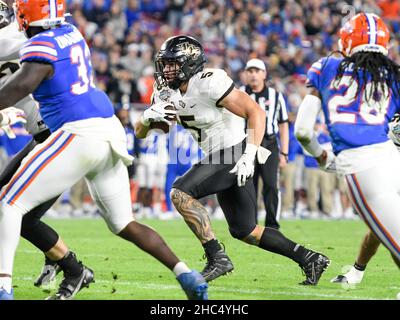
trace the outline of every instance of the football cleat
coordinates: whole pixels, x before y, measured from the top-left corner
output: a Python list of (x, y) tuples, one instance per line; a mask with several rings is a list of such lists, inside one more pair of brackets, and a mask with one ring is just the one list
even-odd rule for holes
[[(312, 251), (307, 261), (304, 265), (300, 265), (303, 272), (306, 277), (306, 279), (299, 284), (306, 285), (317, 285), (320, 278), (323, 272), (327, 269), (331, 262), (329, 258), (319, 253), (313, 252)], [(319, 256), (315, 259), (315, 255)]]
[(14, 293), (12, 288), (10, 293), (8, 293), (4, 288), (0, 288), (0, 300), (14, 300)]
[(69, 300), (73, 299), (78, 292), (83, 288), (88, 288), (90, 283), (94, 282), (94, 274), (92, 270), (84, 266), (83, 267), (81, 274), (77, 276), (72, 276), (65, 274), (63, 279), (57, 292), (52, 296), (45, 299), (48, 300)]
[(57, 264), (52, 265), (48, 264), (45, 264), (42, 269), (41, 273), (34, 283), (34, 286), (41, 288), (45, 291), (49, 291), (55, 289), (56, 285), (56, 277), (61, 270), (60, 266)]
[(223, 249), (220, 249), (217, 253), (213, 255), (205, 254), (207, 261), (206, 265), (201, 274), (207, 282), (211, 281), (232, 271), (233, 271), (234, 267), (232, 262)]
[(208, 300), (208, 285), (207, 283), (201, 274), (194, 270), (189, 273), (183, 273), (178, 276), (177, 279), (189, 300)]
[(354, 268), (354, 265), (348, 272), (342, 275), (339, 275), (334, 278), (329, 282), (334, 283), (340, 283), (353, 284), (357, 284), (361, 283), (362, 279), (363, 279), (364, 271), (361, 271)]

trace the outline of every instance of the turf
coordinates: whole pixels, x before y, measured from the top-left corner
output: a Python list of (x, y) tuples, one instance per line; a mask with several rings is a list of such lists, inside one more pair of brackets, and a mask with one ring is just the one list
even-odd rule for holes
[[(300, 268), (287, 258), (266, 252), (231, 238), (225, 221), (213, 221), (213, 227), (220, 241), (224, 242), (228, 254), (234, 262), (235, 270), (231, 275), (220, 278), (210, 284), (209, 295), (210, 299), (241, 300), (333, 299), (337, 300), (352, 299), (393, 299), (400, 290), (400, 273), (385, 248), (380, 248), (368, 267), (363, 283), (353, 288), (346, 288), (340, 285), (330, 283), (329, 280), (342, 271), (345, 266), (353, 263), (366, 228), (361, 221), (328, 221), (304, 220), (302, 221), (283, 221), (281, 230), (291, 239), (328, 255), (332, 261), (331, 265), (322, 277), (317, 287), (306, 287), (298, 285), (303, 278)], [(77, 219), (73, 220), (45, 220), (60, 233), (65, 241), (84, 263), (95, 271), (96, 283), (81, 291), (76, 298), (81, 300), (140, 299), (144, 300), (161, 299), (185, 299), (184, 295), (171, 272), (154, 259), (130, 244), (112, 235), (101, 219)], [(23, 239), (19, 245), (15, 261), (14, 282), (16, 299), (44, 299), (48, 294), (33, 286), (33, 282), (41, 269), (44, 255)], [(150, 220), (146, 222), (160, 232), (176, 253), (193, 268), (201, 270), (204, 265), (202, 248), (182, 220), (162, 221)]]

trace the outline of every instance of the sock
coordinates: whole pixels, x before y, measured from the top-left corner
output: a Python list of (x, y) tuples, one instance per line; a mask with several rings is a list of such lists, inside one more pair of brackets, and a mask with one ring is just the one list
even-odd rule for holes
[(361, 265), (356, 262), (354, 264), (354, 268), (359, 271), (365, 271), (366, 267), (366, 265)]
[(12, 287), (12, 278), (10, 277), (0, 277), (0, 288), (1, 288), (5, 289), (7, 293), (11, 293)]
[(303, 265), (307, 260), (311, 258), (311, 251), (285, 237), (280, 231), (272, 228), (266, 227), (262, 235), (260, 240), (259, 247), (271, 252), (273, 252), (287, 257), (291, 259), (301, 265)]
[(17, 248), (20, 236), (21, 224), (22, 218), (22, 214), (16, 207), (6, 204), (4, 201), (1, 205), (0, 218), (0, 274), (10, 275), (11, 277), (13, 270), (13, 266), (15, 253)]
[(57, 264), (57, 261), (54, 261), (49, 258), (46, 256), (45, 257), (45, 265), (49, 265), (53, 266)]
[(83, 270), (83, 268), (82, 264), (77, 261), (76, 256), (73, 252), (69, 251), (68, 251), (66, 255), (61, 259), (57, 261), (58, 265), (60, 266), (64, 273), (68, 274), (70, 276), (77, 276), (81, 274)]
[(187, 265), (183, 262), (178, 262), (173, 269), (173, 271), (177, 278), (180, 274), (185, 273), (190, 273), (191, 271)]
[(205, 251), (208, 255), (215, 255), (218, 251), (222, 249), (221, 245), (219, 243), (216, 239), (212, 239), (203, 244)]

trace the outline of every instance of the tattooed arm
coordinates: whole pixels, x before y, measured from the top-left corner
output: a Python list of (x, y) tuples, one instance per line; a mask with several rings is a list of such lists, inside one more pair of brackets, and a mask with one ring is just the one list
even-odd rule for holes
[(211, 228), (211, 223), (207, 211), (201, 203), (197, 200), (185, 193), (177, 189), (173, 188), (171, 192), (171, 198), (176, 208), (183, 217), (186, 223), (201, 242), (202, 244), (210, 240), (215, 239), (215, 236)]

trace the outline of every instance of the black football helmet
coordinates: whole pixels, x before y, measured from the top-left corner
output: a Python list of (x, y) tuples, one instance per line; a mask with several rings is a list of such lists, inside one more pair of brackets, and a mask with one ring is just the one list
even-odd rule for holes
[[(154, 75), (156, 80), (157, 86), (167, 86), (170, 88), (175, 90), (179, 88), (181, 84), (189, 80), (195, 74), (203, 70), (206, 60), (203, 48), (199, 41), (189, 36), (182, 35), (169, 38), (162, 44), (161, 48), (156, 57), (155, 64), (155, 69), (156, 71)], [(171, 71), (165, 72), (164, 68), (166, 63), (172, 63), (176, 63), (176, 69)]]

